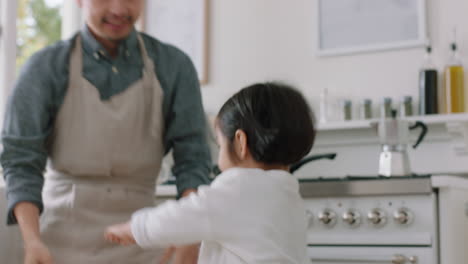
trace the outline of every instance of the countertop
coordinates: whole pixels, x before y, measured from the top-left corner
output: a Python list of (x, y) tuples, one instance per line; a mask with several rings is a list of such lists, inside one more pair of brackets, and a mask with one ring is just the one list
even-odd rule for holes
[(158, 199), (160, 197), (163, 198), (173, 198), (177, 196), (177, 190), (176, 185), (172, 184), (168, 185), (157, 185), (156, 188), (155, 195)]
[[(430, 178), (430, 186), (437, 189), (442, 188), (453, 188), (464, 189), (468, 190), (468, 175), (434, 175), (430, 176), (425, 176), (421, 178)], [(177, 193), (175, 185), (171, 184), (167, 184), (165, 185), (158, 185), (156, 189), (156, 196), (167, 197), (175, 197)], [(310, 179), (299, 179), (300, 185), (310, 181)], [(401, 180), (405, 179), (405, 177), (395, 177), (391, 180)], [(313, 181), (318, 182), (314, 178)]]
[(468, 175), (436, 175), (431, 177), (432, 185), (435, 188), (445, 188), (447, 187), (459, 189), (464, 189), (468, 190)]
[[(172, 198), (176, 197), (177, 193), (177, 191), (176, 186), (172, 184), (167, 184), (169, 185), (162, 184), (164, 185), (160, 185), (156, 186), (155, 194), (156, 198)], [(0, 174), (0, 189), (3, 189), (5, 186), (5, 181), (4, 183), (3, 175)]]
[[(431, 186), (434, 188), (446, 188), (448, 187), (453, 188), (464, 189), (468, 190), (468, 175), (433, 175), (431, 178)], [(155, 194), (156, 198), (174, 198), (177, 194), (177, 190), (175, 184), (163, 184), (156, 187)], [(4, 177), (0, 177), (0, 188), (4, 188), (5, 184), (3, 178)], [(300, 182), (307, 182), (309, 179), (300, 179)], [(316, 180), (313, 181), (317, 182)], [(397, 179), (397, 177), (394, 178)]]
[[(451, 188), (464, 189), (468, 190), (468, 175), (434, 175), (430, 177), (430, 186), (435, 189), (446, 188)], [(167, 197), (175, 197), (177, 194), (177, 190), (175, 185), (171, 184), (165, 185), (158, 185), (156, 188), (156, 196)], [(299, 179), (300, 185), (308, 181), (310, 179)], [(395, 177), (391, 179), (393, 180), (404, 179), (404, 177)]]

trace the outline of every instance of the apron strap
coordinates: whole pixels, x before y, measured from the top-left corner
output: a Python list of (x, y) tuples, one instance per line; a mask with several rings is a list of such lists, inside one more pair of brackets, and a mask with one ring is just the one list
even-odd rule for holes
[(73, 49), (71, 50), (69, 72), (69, 76), (70, 82), (78, 80), (80, 80), (82, 75), (82, 50), (81, 35), (78, 33), (76, 37)]
[(144, 41), (140, 33), (137, 33), (137, 36), (140, 48), (142, 58), (144, 65), (145, 71), (148, 73), (154, 72), (155, 68), (155, 66), (153, 62), (150, 58), (147, 52), (147, 50), (145, 46)]
[[(77, 80), (81, 78), (83, 65), (82, 58), (82, 39), (80, 34), (78, 33), (76, 37), (74, 47), (71, 52), (70, 63), (70, 80)], [(144, 41), (140, 34), (138, 32), (137, 37), (138, 40), (145, 71), (149, 73), (154, 72), (155, 68), (153, 61), (150, 58), (148, 54), (145, 46)]]

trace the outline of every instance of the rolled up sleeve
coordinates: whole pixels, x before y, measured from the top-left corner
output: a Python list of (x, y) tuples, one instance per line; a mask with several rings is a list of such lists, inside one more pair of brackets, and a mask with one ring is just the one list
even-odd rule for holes
[(207, 141), (206, 120), (201, 98), (200, 86), (194, 66), (188, 57), (183, 56), (179, 63), (180, 67), (173, 87), (170, 107), (169, 116), (166, 120), (166, 146), (173, 149), (174, 165), (172, 171), (176, 178), (176, 183), (179, 195), (188, 189), (195, 189), (199, 186), (210, 182), (209, 175), (211, 171), (211, 156)]
[(18, 223), (12, 211), (19, 202), (30, 202), (36, 205), (42, 213), (43, 207), (41, 194), (44, 180), (43, 175), (47, 159), (47, 154), (45, 143), (51, 124), (50, 120), (51, 90), (50, 84), (48, 79), (51, 73), (44, 74), (48, 67), (43, 58), (44, 53), (39, 53), (31, 58), (23, 69), (9, 98), (6, 110), (2, 134), (2, 142), (3, 148), (0, 158), (6, 185), (6, 191), (8, 203), (8, 213), (7, 224), (14, 224)]

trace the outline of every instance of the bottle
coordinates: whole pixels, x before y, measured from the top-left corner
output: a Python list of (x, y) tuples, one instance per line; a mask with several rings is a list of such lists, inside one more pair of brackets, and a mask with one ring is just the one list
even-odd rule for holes
[(464, 71), (463, 66), (459, 57), (455, 38), (454, 36), (454, 40), (451, 44), (451, 55), (449, 60), (445, 68), (444, 75), (445, 106), (447, 113), (459, 113), (465, 111), (465, 106), (464, 75)]
[(420, 70), (419, 75), (419, 114), (422, 115), (430, 114), (434, 114), (438, 113), (438, 74), (436, 68), (432, 62), (431, 54), (432, 50), (431, 46), (426, 47), (426, 52), (424, 62)]
[(320, 96), (320, 115), (319, 122), (322, 123), (326, 123), (328, 118), (328, 91), (326, 87), (321, 93)]
[(352, 118), (352, 104), (351, 100), (344, 100), (343, 103), (343, 112), (344, 120), (347, 121), (351, 120)]
[(389, 97), (385, 97), (382, 99), (381, 110), (381, 117), (387, 118), (391, 117), (392, 107), (392, 99)]
[(400, 113), (401, 117), (413, 116), (413, 110), (412, 97), (410, 96), (404, 96), (401, 101), (400, 108)]
[(372, 117), (372, 103), (371, 99), (365, 98), (367, 99), (363, 99), (363, 100), (361, 103), (360, 111), (360, 115), (361, 119), (371, 119)]

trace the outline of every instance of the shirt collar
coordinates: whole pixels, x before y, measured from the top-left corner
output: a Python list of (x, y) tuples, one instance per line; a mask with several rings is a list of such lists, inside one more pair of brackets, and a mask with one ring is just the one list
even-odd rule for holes
[[(104, 56), (108, 58), (111, 58), (106, 50), (96, 39), (90, 31), (86, 24), (81, 31), (82, 41), (84, 50), (92, 54), (99, 54), (99, 56)], [(128, 37), (122, 41), (121, 45), (119, 45), (118, 57), (125, 56), (123, 57), (128, 57), (132, 54), (135, 54), (135, 50), (138, 49), (138, 43), (137, 32), (134, 27)]]

